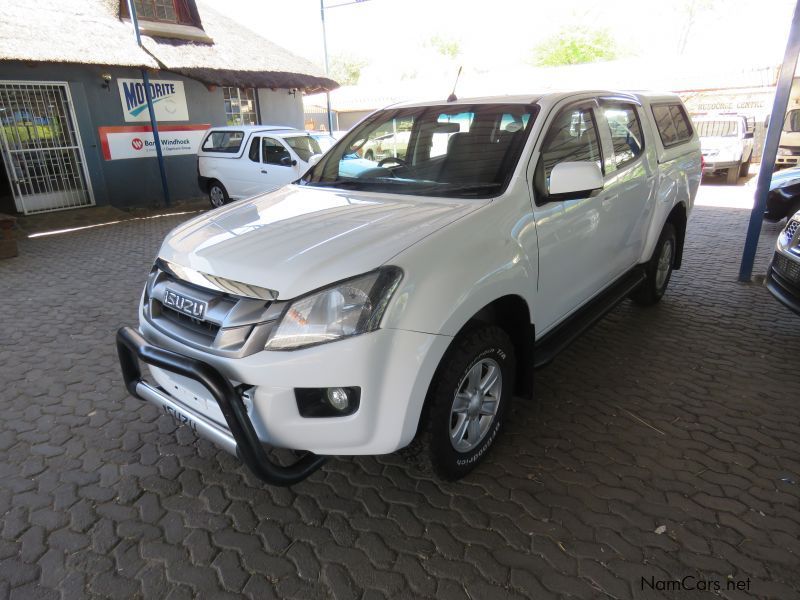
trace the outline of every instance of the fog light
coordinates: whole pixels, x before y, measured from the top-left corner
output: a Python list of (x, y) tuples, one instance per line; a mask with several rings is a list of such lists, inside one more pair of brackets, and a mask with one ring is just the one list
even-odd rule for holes
[(347, 409), (349, 405), (349, 398), (346, 390), (342, 388), (327, 388), (327, 398), (332, 407), (339, 411), (343, 411)]

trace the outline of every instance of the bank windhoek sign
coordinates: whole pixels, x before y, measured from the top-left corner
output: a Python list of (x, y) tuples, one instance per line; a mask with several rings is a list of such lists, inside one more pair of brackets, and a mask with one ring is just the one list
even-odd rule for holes
[[(150, 89), (157, 121), (188, 121), (189, 118), (183, 82), (174, 80), (150, 80)], [(150, 122), (150, 117), (147, 102), (144, 82), (140, 79), (117, 79), (124, 117), (126, 122)]]
[[(98, 131), (102, 150), (105, 160), (112, 160), (153, 157), (157, 156), (155, 143), (152, 129), (148, 124), (139, 126), (121, 126), (99, 127)], [(163, 157), (190, 154), (196, 154), (200, 143), (211, 124), (188, 124), (186, 125), (159, 125), (158, 129)]]

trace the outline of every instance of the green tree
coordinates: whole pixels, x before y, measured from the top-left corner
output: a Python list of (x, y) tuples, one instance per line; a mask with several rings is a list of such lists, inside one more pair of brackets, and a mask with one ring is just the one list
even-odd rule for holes
[(362, 70), (369, 62), (361, 58), (348, 55), (335, 55), (330, 59), (329, 68), (329, 74), (330, 78), (336, 81), (341, 85), (356, 85), (360, 78)]
[(461, 47), (460, 42), (456, 39), (439, 35), (433, 35), (425, 44), (425, 46), (432, 48), (441, 55), (451, 59), (457, 58), (461, 52)]
[(558, 34), (552, 36), (534, 48), (531, 63), (537, 66), (553, 66), (570, 65), (617, 59), (618, 52), (615, 42), (607, 30), (593, 30), (581, 28), (562, 29)]

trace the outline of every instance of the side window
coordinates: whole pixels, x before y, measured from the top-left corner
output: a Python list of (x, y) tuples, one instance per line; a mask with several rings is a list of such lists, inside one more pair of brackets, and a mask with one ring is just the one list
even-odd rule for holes
[(604, 104), (602, 109), (610, 131), (614, 152), (614, 163), (618, 169), (632, 162), (642, 154), (643, 148), (643, 138), (637, 112), (633, 105), (621, 103), (622, 104)]
[(239, 131), (213, 131), (208, 135), (203, 144), (202, 150), (211, 152), (232, 153), (237, 153), (241, 146), (244, 136), (243, 132)]
[(283, 159), (291, 160), (288, 150), (277, 140), (265, 136), (262, 140), (262, 159), (263, 163), (286, 166)]
[(678, 142), (682, 142), (686, 141), (692, 137), (692, 129), (688, 118), (682, 106), (675, 104), (669, 106), (675, 126), (678, 138)]
[(551, 125), (542, 145), (540, 158), (535, 175), (537, 192), (547, 194), (549, 187), (549, 178), (554, 166), (560, 162), (575, 161), (585, 161), (596, 162), (600, 167), (601, 161), (601, 156), (595, 120), (591, 108), (567, 108), (557, 116)]
[(260, 162), (259, 150), (261, 141), (261, 137), (254, 137), (251, 142), (248, 154), (249, 159), (253, 162)]
[(665, 148), (688, 141), (692, 136), (692, 129), (687, 115), (682, 105), (678, 104), (656, 104), (651, 106), (653, 114), (662, 143)]
[(653, 105), (652, 110), (658, 131), (664, 147), (668, 147), (677, 143), (677, 134), (671, 113), (668, 105)]

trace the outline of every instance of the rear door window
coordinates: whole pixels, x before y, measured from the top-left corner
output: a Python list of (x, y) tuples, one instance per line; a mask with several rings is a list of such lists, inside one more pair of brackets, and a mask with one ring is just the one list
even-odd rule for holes
[(665, 148), (683, 143), (692, 138), (692, 128), (688, 117), (682, 105), (676, 103), (652, 104), (652, 111), (662, 143)]
[(643, 139), (637, 111), (634, 105), (623, 103), (603, 103), (602, 110), (609, 128), (614, 152), (614, 163), (617, 169), (624, 167), (637, 159), (643, 153)]
[(253, 138), (249, 149), (248, 156), (251, 161), (256, 163), (260, 162), (260, 157), (259, 153), (261, 138), (257, 136)]
[(233, 153), (238, 153), (244, 138), (244, 133), (240, 131), (212, 131), (206, 138), (201, 149), (208, 152)]

